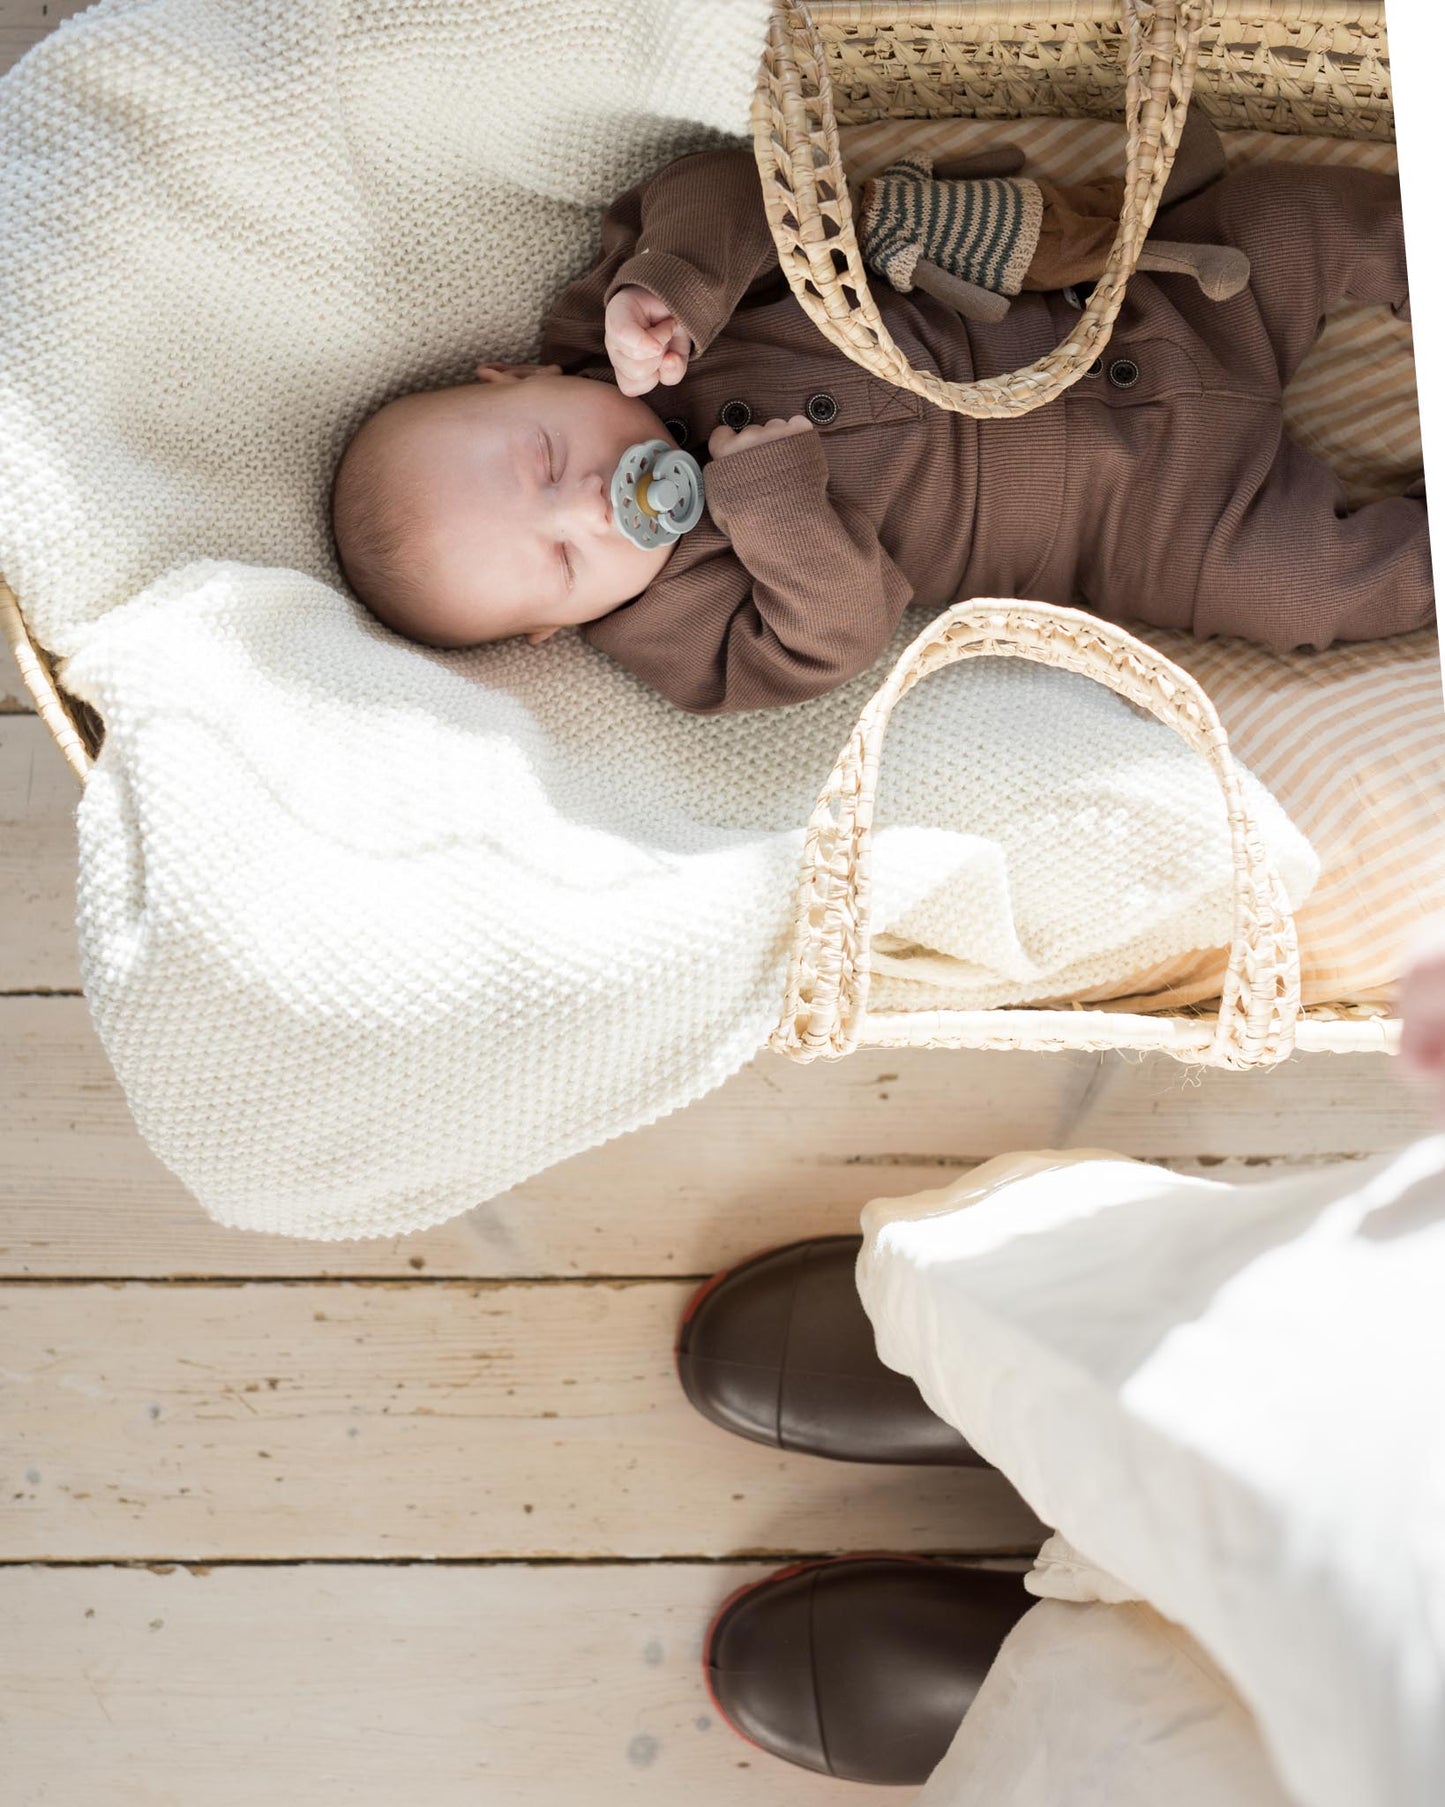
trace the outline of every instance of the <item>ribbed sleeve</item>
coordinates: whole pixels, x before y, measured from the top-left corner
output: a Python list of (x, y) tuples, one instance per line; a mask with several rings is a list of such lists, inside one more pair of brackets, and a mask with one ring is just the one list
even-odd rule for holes
[(759, 176), (752, 156), (730, 149), (683, 157), (618, 198), (604, 217), (599, 262), (558, 297), (544, 326), (542, 360), (572, 367), (604, 354), (603, 320), (607, 303), (621, 287), (637, 284), (664, 299), (690, 336), (697, 354), (707, 349), (756, 279), (777, 274), (777, 252), (760, 203)]

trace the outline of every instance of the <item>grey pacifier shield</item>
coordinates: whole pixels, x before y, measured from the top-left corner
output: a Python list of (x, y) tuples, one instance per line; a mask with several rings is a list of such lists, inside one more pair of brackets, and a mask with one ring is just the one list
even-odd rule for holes
[(662, 439), (652, 439), (626, 449), (611, 479), (610, 494), (614, 520), (620, 532), (633, 544), (649, 551), (675, 540), (696, 525), (703, 513), (703, 488), (701, 466), (688, 452), (674, 448)]

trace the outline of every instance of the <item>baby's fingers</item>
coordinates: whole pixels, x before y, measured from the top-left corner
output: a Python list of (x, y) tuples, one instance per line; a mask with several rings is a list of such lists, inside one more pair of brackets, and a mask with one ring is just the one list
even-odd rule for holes
[(609, 346), (609, 353), (622, 393), (630, 395), (643, 393), (654, 386), (657, 380), (659, 360), (655, 351), (648, 356), (640, 358), (632, 356), (614, 346)]
[(640, 361), (651, 360), (655, 363), (667, 346), (672, 335), (666, 329), (650, 329), (640, 324), (630, 328), (624, 325), (617, 336), (618, 347), (625, 355)]
[(662, 381), (670, 383), (679, 382), (687, 369), (692, 347), (691, 335), (674, 319), (669, 322), (672, 328), (669, 340), (664, 350), (662, 369)]
[(637, 358), (660, 355), (673, 339), (677, 324), (664, 303), (650, 292), (634, 286), (619, 291), (608, 305), (606, 311), (606, 336), (610, 344), (615, 342), (622, 351)]

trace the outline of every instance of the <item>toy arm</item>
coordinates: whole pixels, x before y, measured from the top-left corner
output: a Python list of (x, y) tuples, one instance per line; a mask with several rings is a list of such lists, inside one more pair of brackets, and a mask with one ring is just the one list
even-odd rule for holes
[(1009, 143), (973, 153), (962, 153), (934, 160), (932, 172), (935, 179), (969, 179), (1017, 174), (1025, 165), (1025, 154), (1020, 147)]

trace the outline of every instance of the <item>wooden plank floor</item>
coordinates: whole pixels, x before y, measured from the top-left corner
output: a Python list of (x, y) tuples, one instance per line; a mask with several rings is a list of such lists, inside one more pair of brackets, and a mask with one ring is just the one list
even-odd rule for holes
[[(717, 1807), (804, 1807), (898, 1801), (899, 1793), (831, 1783), (768, 1760), (719, 1724), (697, 1661), (707, 1621), (726, 1594), (792, 1555), (868, 1547), (1017, 1561), (1041, 1531), (999, 1475), (860, 1468), (778, 1456), (715, 1432), (685, 1406), (671, 1373), (670, 1339), (690, 1283), (744, 1254), (797, 1237), (855, 1228), (861, 1202), (926, 1187), (1010, 1147), (1091, 1145), (1241, 1177), (1395, 1146), (1424, 1124), (1423, 1112), (1381, 1056), (1300, 1059), (1271, 1075), (1191, 1074), (1167, 1059), (906, 1053), (801, 1069), (765, 1058), (693, 1108), (574, 1160), (424, 1235), (338, 1248), (225, 1231), (209, 1222), (139, 1141), (80, 999), (73, 931), (75, 787), (0, 654), (0, 1702), (5, 1807), (254, 1807), (258, 1801), (381, 1807), (422, 1796), (430, 1807), (611, 1807), (618, 1802)], [(82, 3), (78, 0), (0, 0), (0, 71)]]

